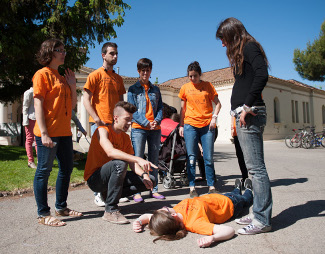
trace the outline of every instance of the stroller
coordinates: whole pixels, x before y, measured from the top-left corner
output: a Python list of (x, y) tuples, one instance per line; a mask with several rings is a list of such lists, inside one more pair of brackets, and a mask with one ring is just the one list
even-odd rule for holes
[(159, 168), (159, 179), (163, 184), (164, 188), (168, 189), (176, 187), (176, 179), (179, 178), (181, 186), (188, 186), (188, 181), (186, 169), (186, 153), (185, 140), (179, 134), (179, 124), (167, 137), (165, 141), (161, 145), (159, 153), (158, 170)]

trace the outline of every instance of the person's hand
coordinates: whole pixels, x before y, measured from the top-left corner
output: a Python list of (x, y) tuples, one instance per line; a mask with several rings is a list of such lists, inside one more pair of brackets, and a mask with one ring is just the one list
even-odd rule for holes
[(76, 82), (75, 73), (68, 68), (65, 71), (65, 78), (70, 87), (72, 86), (76, 86)]
[(179, 129), (179, 135), (182, 137), (184, 137), (184, 127), (180, 126)]
[(247, 113), (246, 111), (242, 110), (240, 116), (239, 123), (240, 121), (240, 127), (244, 126), (245, 127), (246, 125), (245, 118), (247, 114), (250, 114), (254, 116), (258, 115), (256, 114), (251, 111)]
[(197, 240), (197, 242), (198, 246), (202, 248), (209, 247), (213, 242), (213, 236), (206, 236), (204, 237), (203, 237)]
[(55, 145), (52, 140), (48, 135), (49, 134), (42, 134), (41, 136), (42, 144), (46, 147), (53, 148)]
[(143, 231), (143, 227), (142, 226), (138, 220), (135, 220), (133, 223), (133, 231), (137, 233), (142, 232)]
[(216, 128), (216, 118), (214, 117), (213, 116), (210, 122), (209, 129), (210, 130), (212, 130)]
[(150, 178), (147, 174), (144, 174), (143, 177), (143, 183), (146, 187), (147, 189), (152, 191), (153, 189), (153, 184)]
[(138, 158), (137, 164), (141, 167), (144, 172), (149, 173), (149, 171), (152, 171), (152, 167), (156, 169), (158, 168), (157, 166), (150, 162), (139, 157)]
[(97, 126), (97, 127), (101, 126), (105, 126), (106, 125), (105, 122), (104, 122), (99, 118), (95, 120), (96, 119), (94, 119)]
[(149, 124), (150, 127), (150, 130), (154, 130), (157, 126), (157, 122), (155, 121), (151, 122)]

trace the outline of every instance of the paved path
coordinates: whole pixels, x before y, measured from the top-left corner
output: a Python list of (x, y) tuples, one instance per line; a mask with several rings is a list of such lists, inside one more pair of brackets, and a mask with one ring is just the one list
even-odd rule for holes
[[(115, 225), (101, 220), (103, 209), (94, 205), (92, 193), (88, 188), (70, 191), (68, 201), (69, 207), (83, 212), (85, 216), (80, 219), (66, 219), (67, 226), (59, 228), (54, 228), (38, 225), (36, 218), (36, 204), (33, 196), (11, 199), (0, 199), (1, 216), (0, 221), (0, 253), (134, 253), (138, 254), (195, 253), (287, 253), (325, 253), (324, 237), (325, 233), (325, 149), (306, 150), (302, 149), (288, 149), (283, 142), (275, 141), (267, 141), (265, 145), (265, 151), (266, 163), (272, 183), (272, 190), (274, 203), (273, 210), (273, 232), (252, 236), (245, 236), (237, 235), (231, 240), (217, 244), (210, 248), (204, 249), (197, 248), (196, 241), (198, 235), (191, 233), (184, 239), (172, 242), (159, 241), (155, 244), (151, 243), (153, 238), (148, 231), (138, 234), (132, 232), (131, 225)], [(236, 178), (240, 177), (240, 172), (237, 164), (233, 144), (215, 144), (216, 173), (220, 175), (220, 187), (222, 192), (231, 191)], [(166, 205), (174, 205), (188, 196), (188, 188), (182, 188), (167, 190), (160, 186), (160, 192), (167, 196), (166, 200), (158, 201), (148, 198), (144, 204), (135, 204), (131, 202), (122, 204), (122, 212), (132, 221), (141, 214)], [(49, 194), (49, 204), (54, 209), (55, 195)], [(202, 194), (208, 191), (206, 186), (198, 186), (198, 192)], [(231, 220), (227, 224), (237, 229), (241, 227)]]

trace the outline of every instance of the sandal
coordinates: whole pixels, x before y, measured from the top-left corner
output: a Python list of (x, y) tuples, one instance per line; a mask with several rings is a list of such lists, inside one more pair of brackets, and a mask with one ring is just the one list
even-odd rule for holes
[(66, 223), (50, 215), (49, 216), (41, 217), (38, 218), (38, 223), (42, 225), (45, 225), (53, 227), (58, 227), (65, 226), (66, 224)]
[(66, 209), (58, 211), (56, 210), (55, 212), (56, 216), (64, 216), (79, 217), (83, 216), (83, 214), (74, 210), (72, 210), (68, 208), (66, 208)]

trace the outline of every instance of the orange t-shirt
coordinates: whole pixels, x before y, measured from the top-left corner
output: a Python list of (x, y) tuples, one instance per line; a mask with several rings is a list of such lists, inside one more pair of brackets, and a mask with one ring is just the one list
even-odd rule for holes
[(133, 149), (129, 135), (123, 132), (117, 134), (113, 129), (111, 125), (109, 126), (99, 126), (92, 137), (91, 143), (87, 157), (84, 174), (84, 179), (87, 181), (92, 174), (99, 168), (109, 161), (113, 160), (112, 158), (108, 157), (106, 153), (101, 146), (99, 142), (98, 135), (98, 128), (104, 128), (108, 133), (108, 138), (112, 144), (114, 148), (122, 151), (129, 154), (133, 155), (134, 153)]
[(185, 226), (186, 230), (195, 233), (205, 235), (213, 235), (213, 230), (214, 224), (219, 223), (217, 224), (223, 223), (228, 220), (233, 216), (234, 212), (234, 206), (231, 200), (227, 197), (223, 195), (219, 194), (210, 194), (198, 197), (185, 199), (173, 207), (176, 212), (182, 214), (183, 218), (183, 222)]
[(191, 82), (184, 84), (181, 88), (178, 97), (186, 102), (186, 108), (184, 120), (184, 123), (196, 127), (201, 128), (209, 125), (212, 117), (212, 113), (213, 109), (212, 102), (217, 95), (218, 95), (213, 85), (209, 82), (201, 81), (198, 85)]
[[(66, 81), (64, 77), (59, 74), (58, 70), (53, 69), (48, 67), (44, 67), (36, 72), (33, 78), (33, 85), (34, 97), (40, 97), (44, 99), (43, 103), (43, 107), (45, 122), (48, 133), (50, 137), (71, 136), (71, 121), (72, 107), (71, 92), (70, 87)], [(34, 129), (34, 135), (41, 137), (41, 133), (37, 120)]]
[(237, 118), (233, 117), (233, 124), (234, 132), (234, 136), (237, 136), (236, 125), (236, 119)]
[[(89, 74), (86, 84), (84, 85), (84, 89), (88, 89), (92, 94), (91, 103), (96, 113), (103, 122), (112, 124), (113, 120), (113, 110), (116, 103), (120, 101), (120, 96), (126, 93), (122, 77), (110, 70), (104, 71), (106, 70), (102, 67)], [(91, 116), (89, 118), (89, 122), (95, 122)]]
[[(150, 87), (150, 85), (148, 84), (141, 84), (144, 88), (145, 89), (146, 105), (146, 112), (145, 116), (149, 122), (153, 122), (155, 120), (154, 115), (153, 109), (148, 95), (148, 91)], [(147, 130), (151, 130), (149, 129), (151, 128), (142, 126), (141, 125), (135, 122), (132, 122), (132, 128)], [(160, 125), (159, 125), (153, 130), (158, 130), (160, 129)]]

